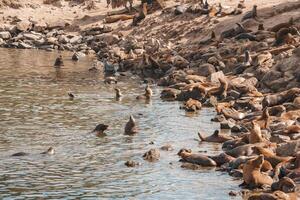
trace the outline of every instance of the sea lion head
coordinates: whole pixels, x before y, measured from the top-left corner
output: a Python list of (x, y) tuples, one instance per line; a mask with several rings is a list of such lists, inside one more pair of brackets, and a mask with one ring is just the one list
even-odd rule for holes
[(52, 155), (56, 152), (55, 151), (53, 147), (49, 147), (47, 151), (45, 152), (48, 154)]
[(189, 154), (193, 152), (192, 151), (191, 149), (181, 148), (183, 149), (180, 149), (178, 153), (177, 154), (177, 155), (181, 156), (187, 153)]
[(102, 124), (98, 124), (92, 132), (102, 132), (106, 130), (107, 130), (108, 126), (109, 125)]

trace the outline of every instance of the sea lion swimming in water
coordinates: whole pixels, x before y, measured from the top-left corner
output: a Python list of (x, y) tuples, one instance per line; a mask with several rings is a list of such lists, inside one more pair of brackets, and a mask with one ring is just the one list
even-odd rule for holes
[(49, 147), (47, 151), (40, 153), (43, 154), (52, 155), (56, 152), (55, 151), (53, 147)]
[(199, 131), (198, 135), (201, 141), (211, 142), (220, 143), (226, 142), (226, 141), (234, 139), (230, 136), (229, 136), (222, 134), (218, 134), (220, 133), (219, 130), (215, 130), (213, 134), (207, 137), (203, 137)]
[(105, 136), (107, 135), (103, 132), (110, 126), (103, 124), (98, 124), (92, 132), (93, 133), (97, 134), (95, 135), (99, 137)]
[(145, 94), (137, 96), (136, 99), (139, 100), (143, 99), (150, 100), (153, 94), (152, 90), (148, 84), (145, 89)]
[(136, 122), (133, 116), (131, 114), (129, 121), (126, 123), (125, 128), (125, 134), (130, 135), (136, 134), (138, 131), (136, 126)]
[(75, 96), (73, 93), (69, 92), (68, 95), (70, 100), (74, 100)]
[(56, 58), (54, 65), (56, 67), (64, 66), (62, 55), (60, 55), (60, 56)]

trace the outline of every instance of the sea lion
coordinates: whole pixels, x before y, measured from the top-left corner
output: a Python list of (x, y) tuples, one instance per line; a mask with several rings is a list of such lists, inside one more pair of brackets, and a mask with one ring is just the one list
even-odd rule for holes
[(249, 160), (244, 164), (243, 169), (243, 175), (244, 183), (250, 187), (251, 188), (259, 187), (265, 185), (271, 185), (273, 182), (272, 178), (269, 176), (261, 173), (261, 168), (264, 161), (264, 156), (261, 155), (256, 158)]
[(238, 40), (245, 39), (243, 40), (247, 39), (251, 41), (257, 41), (256, 35), (249, 33), (242, 33), (240, 34), (239, 34), (236, 36), (235, 37), (236, 40)]
[(237, 6), (237, 8), (242, 9), (246, 8), (245, 1), (246, 0), (240, 0)]
[(74, 100), (75, 96), (73, 93), (69, 92), (68, 94), (69, 98), (69, 100)]
[(59, 67), (64, 66), (62, 55), (58, 55), (60, 56), (56, 58), (54, 65), (55, 67)]
[(119, 99), (123, 96), (120, 89), (119, 88), (115, 88), (116, 96), (115, 97), (117, 100), (121, 100)]
[(267, 106), (269, 107), (274, 106), (285, 103), (286, 102), (293, 101), (299, 94), (300, 96), (300, 88), (291, 88), (289, 90), (274, 94), (265, 96), (262, 102), (263, 109), (264, 108)]
[(211, 95), (216, 96), (222, 99), (222, 98), (226, 98), (227, 97), (228, 83), (225, 79), (221, 78), (218, 78), (219, 82), (220, 82), (220, 86), (218, 87), (211, 88), (208, 92), (208, 95), (211, 96)]
[(241, 20), (242, 22), (248, 19), (253, 19), (257, 18), (257, 5), (254, 5), (251, 11), (247, 12), (242, 18)]
[(128, 167), (134, 167), (142, 164), (140, 163), (135, 161), (129, 160), (128, 162), (127, 160), (124, 164)]
[(291, 17), (288, 22), (278, 24), (267, 30), (277, 33), (275, 32), (277, 32), (281, 29), (284, 28), (288, 28), (294, 25), (294, 21), (293, 17)]
[(232, 149), (225, 151), (225, 153), (236, 158), (240, 156), (249, 156), (253, 153), (253, 149), (252, 149), (254, 145), (252, 144), (246, 144), (244, 145), (238, 146)]
[(282, 178), (278, 181), (273, 183), (271, 186), (272, 191), (280, 190), (286, 193), (294, 192), (296, 190), (296, 186), (295, 182), (291, 179), (287, 177), (284, 177)]
[(258, 26), (258, 31), (262, 31), (265, 30), (264, 25), (265, 24), (260, 23)]
[(152, 90), (148, 84), (145, 89), (145, 94), (137, 96), (136, 99), (139, 100), (143, 99), (150, 100), (153, 94)]
[(203, 137), (199, 131), (198, 135), (201, 141), (211, 142), (220, 143), (226, 142), (226, 141), (234, 139), (230, 136), (228, 136), (223, 134), (219, 134), (219, 130), (215, 130), (213, 134), (207, 137)]
[(182, 151), (180, 154), (181, 157), (183, 162), (187, 162), (200, 165), (203, 166), (207, 166), (212, 167), (217, 165), (215, 161), (212, 159), (204, 155), (196, 153), (190, 153), (186, 151)]
[(126, 123), (125, 128), (125, 134), (130, 135), (136, 134), (138, 132), (135, 120), (133, 116), (131, 114), (129, 121)]
[(47, 151), (42, 152), (41, 154), (53, 155), (55, 152), (55, 151), (53, 147), (49, 147), (47, 150)]
[(183, 106), (181, 108), (185, 109), (188, 112), (194, 112), (201, 109), (202, 105), (201, 102), (200, 102), (197, 100), (190, 98), (189, 100), (185, 102)]
[(295, 27), (290, 27), (288, 28), (282, 28), (277, 32), (275, 37), (276, 41), (275, 40), (274, 46), (282, 45), (282, 44), (286, 43), (290, 43), (291, 40), (293, 40), (291, 35), (299, 35), (300, 37), (300, 34), (297, 28)]
[(232, 161), (236, 159), (235, 158), (226, 154), (227, 153), (221, 153), (221, 154), (214, 156), (207, 156), (212, 159), (216, 162), (217, 166), (220, 166), (224, 164)]
[(216, 35), (214, 31), (212, 31), (210, 37), (210, 38), (200, 41), (200, 44), (205, 45), (207, 45), (211, 43), (216, 41)]
[(72, 54), (72, 60), (74, 61), (78, 61), (79, 60), (79, 56), (77, 52), (74, 52), (73, 56)]
[(250, 65), (251, 67), (252, 61), (252, 57), (251, 59), (250, 53), (247, 49), (244, 54), (245, 54), (243, 63), (240, 63), (235, 66), (233, 70), (233, 74), (235, 74), (235, 75), (243, 73)]
[(17, 152), (19, 153), (15, 153), (10, 156), (17, 156), (15, 157), (19, 156), (17, 157), (21, 156), (25, 156), (29, 155), (29, 153), (23, 152)]
[(262, 136), (260, 126), (256, 123), (253, 121), (252, 122), (253, 127), (252, 130), (250, 132), (248, 139), (250, 144), (253, 144), (263, 142), (264, 140)]
[(98, 124), (92, 132), (93, 133), (97, 134), (95, 135), (99, 137), (106, 136), (106, 134), (104, 132), (106, 129), (107, 131), (108, 125), (102, 124)]
[(259, 155), (263, 155), (265, 159), (265, 160), (269, 161), (274, 168), (280, 163), (283, 162), (287, 162), (293, 159), (293, 157), (288, 157), (278, 156), (270, 150), (269, 149), (257, 146), (252, 147), (252, 148), (254, 152), (255, 153)]

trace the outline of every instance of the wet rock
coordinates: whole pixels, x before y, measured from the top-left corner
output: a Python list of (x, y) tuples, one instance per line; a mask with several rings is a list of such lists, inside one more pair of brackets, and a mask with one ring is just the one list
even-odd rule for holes
[(239, 99), (240, 95), (241, 97), (241, 93), (239, 93), (239, 92), (234, 90), (229, 90), (231, 91), (227, 92), (227, 98), (231, 98), (233, 100)]
[(230, 176), (239, 178), (243, 177), (243, 174), (242, 170), (236, 169), (234, 169), (230, 171), (229, 174)]
[(20, 48), (29, 49), (33, 48), (31, 45), (27, 44), (24, 42), (20, 42), (19, 45)]
[(114, 35), (110, 33), (106, 33), (104, 34), (98, 35), (94, 37), (95, 40), (99, 40), (100, 41), (108, 44), (111, 45), (115, 44), (119, 42), (119, 37), (116, 35)]
[(34, 22), (33, 25), (33, 30), (36, 32), (44, 32), (47, 28), (47, 24), (46, 23), (42, 21), (37, 21), (39, 22)]
[(174, 10), (175, 15), (179, 15), (184, 13), (186, 11), (186, 7), (183, 5), (178, 5), (177, 7), (176, 5), (175, 12)]
[(27, 39), (36, 41), (42, 39), (43, 36), (40, 34), (33, 32), (31, 33), (25, 33), (24, 32), (23, 37)]
[(210, 121), (218, 122), (222, 122), (227, 119), (223, 116), (225, 115), (217, 115)]
[(172, 145), (171, 144), (167, 144), (163, 146), (159, 149), (166, 151), (173, 151), (174, 149)]
[(6, 39), (4, 40), (9, 39), (11, 38), (11, 36), (10, 32), (6, 31), (2, 31), (4, 32), (0, 32), (0, 38), (2, 39)]
[(204, 76), (207, 77), (212, 74), (216, 72), (215, 67), (212, 65), (208, 63), (204, 64), (203, 64), (199, 66), (198, 71), (198, 75)]
[(148, 161), (151, 162), (159, 160), (160, 156), (160, 153), (158, 149), (151, 149), (143, 155), (143, 158)]
[(289, 142), (278, 147), (277, 146), (276, 153), (277, 155), (282, 156), (292, 156), (296, 155), (297, 152), (300, 151), (300, 141), (298, 140), (299, 141), (295, 141)]
[(181, 167), (184, 168), (192, 170), (196, 170), (203, 169), (201, 166), (201, 165), (190, 163), (186, 162), (182, 164)]
[(72, 44), (78, 44), (82, 42), (82, 36), (75, 36), (71, 38), (69, 42)]

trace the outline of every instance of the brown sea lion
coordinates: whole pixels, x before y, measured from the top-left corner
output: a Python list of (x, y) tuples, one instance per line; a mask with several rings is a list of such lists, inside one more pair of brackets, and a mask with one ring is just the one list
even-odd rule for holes
[(208, 166), (212, 167), (217, 165), (216, 162), (212, 159), (204, 155), (196, 153), (190, 153), (186, 151), (182, 151), (180, 154), (182, 161), (191, 163), (196, 164), (203, 166)]
[(220, 82), (220, 86), (219, 87), (211, 88), (208, 92), (209, 96), (214, 95), (214, 96), (218, 96), (220, 98), (225, 98), (227, 97), (228, 83), (225, 79), (221, 78), (218, 78), (219, 82)]
[(292, 88), (286, 91), (281, 92), (274, 94), (265, 96), (265, 97), (262, 102), (263, 109), (264, 108), (267, 106), (269, 107), (274, 106), (285, 103), (285, 102), (294, 101), (295, 98), (299, 95), (300, 95), (300, 88)]
[(218, 167), (219, 166), (220, 166), (226, 163), (233, 161), (235, 158), (226, 154), (227, 153), (221, 153), (221, 154), (214, 156), (209, 156), (209, 158), (213, 159), (215, 161)]
[(250, 187), (252, 188), (259, 187), (264, 185), (268, 185), (270, 186), (273, 182), (272, 178), (269, 176), (262, 173), (261, 172), (261, 168), (264, 161), (264, 156), (261, 155), (256, 158), (250, 160), (245, 163), (243, 167), (243, 175), (244, 183)]
[(257, 18), (257, 5), (254, 5), (251, 11), (247, 12), (242, 18), (241, 20), (242, 22), (248, 19), (253, 19)]
[(145, 89), (145, 94), (137, 96), (136, 99), (140, 100), (143, 99), (150, 100), (153, 94), (152, 90), (148, 84)]
[(74, 100), (75, 96), (73, 93), (69, 92), (68, 94), (69, 98), (69, 100)]
[(53, 155), (55, 152), (55, 151), (53, 147), (49, 147), (47, 150), (47, 151), (42, 152), (41, 154)]
[(58, 55), (60, 56), (56, 58), (54, 65), (55, 67), (59, 67), (64, 66), (62, 55)]
[(150, 150), (146, 152), (143, 156), (144, 160), (146, 160), (152, 162), (159, 160), (160, 156), (160, 153), (158, 149), (150, 149)]
[(269, 149), (257, 146), (256, 146), (251, 149), (255, 150), (253, 151), (259, 155), (263, 155), (265, 159), (265, 160), (269, 161), (274, 168), (280, 163), (283, 162), (287, 162), (293, 159), (293, 157), (288, 157), (278, 156), (270, 150)]
[(260, 23), (258, 26), (258, 31), (260, 31), (265, 30), (264, 25), (265, 24)]
[(230, 150), (225, 151), (225, 153), (236, 158), (240, 156), (249, 156), (253, 153), (253, 149), (252, 149), (254, 145), (252, 144), (246, 144), (244, 145), (238, 146)]
[(131, 115), (129, 120), (126, 124), (125, 129), (125, 134), (130, 135), (136, 134), (138, 132), (135, 120), (133, 116)]
[(121, 100), (119, 99), (123, 96), (120, 89), (119, 88), (115, 88), (116, 96), (115, 97), (117, 100)]
[(291, 179), (287, 177), (284, 177), (279, 180), (280, 181), (274, 182), (271, 186), (271, 188), (273, 191), (280, 190), (286, 193), (294, 192), (296, 190), (296, 186), (295, 182)]
[(294, 21), (292, 16), (289, 20), (289, 22), (283, 23), (278, 24), (267, 30), (274, 32), (278, 32), (280, 29), (284, 28), (288, 28), (294, 25)]
[(263, 110), (262, 115), (253, 121), (252, 122), (253, 127), (255, 125), (253, 124), (258, 124), (260, 128), (264, 129), (268, 129), (270, 124), (271, 119), (269, 114), (269, 110), (268, 107), (265, 107)]
[(300, 125), (296, 124), (294, 125), (292, 125), (288, 126), (284, 132), (286, 134), (300, 133)]
[(215, 130), (213, 134), (209, 136), (205, 137), (203, 137), (199, 131), (198, 135), (201, 141), (211, 142), (220, 143), (226, 142), (226, 141), (234, 139), (232, 137), (227, 135), (221, 134), (220, 134), (219, 130)]
[(200, 42), (201, 45), (206, 45), (211, 44), (211, 43), (216, 41), (216, 35), (214, 31), (212, 31), (210, 37), (211, 38), (205, 39), (201, 41)]
[(276, 46), (281, 45), (285, 43), (293, 43), (293, 37), (290, 35), (298, 35), (300, 36), (299, 30), (295, 27), (290, 27), (288, 28), (283, 28), (279, 30), (276, 34), (275, 38), (276, 40), (274, 44)]
[(252, 130), (251, 129), (250, 133), (248, 137), (249, 143), (252, 144), (263, 142), (264, 140), (261, 133), (261, 129), (259, 125), (253, 121), (252, 122), (253, 127)]
[(182, 108), (189, 112), (194, 112), (201, 109), (202, 105), (201, 102), (200, 102), (197, 100), (190, 98), (189, 100), (185, 102), (183, 106), (180, 108)]
[(101, 137), (106, 135), (104, 132), (106, 129), (107, 131), (108, 125), (102, 124), (98, 124), (92, 132), (93, 133), (97, 134), (96, 135), (96, 136)]

